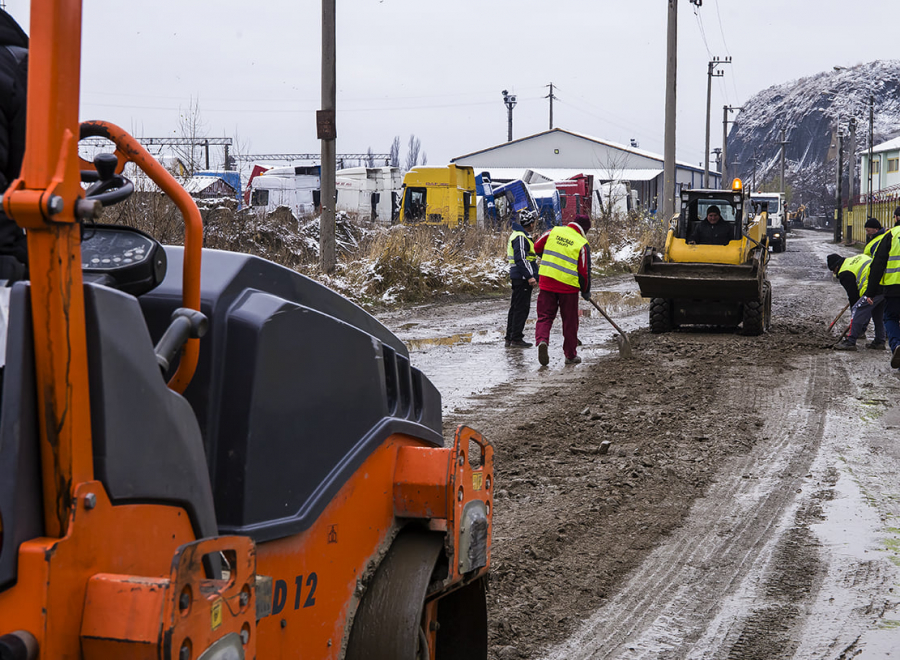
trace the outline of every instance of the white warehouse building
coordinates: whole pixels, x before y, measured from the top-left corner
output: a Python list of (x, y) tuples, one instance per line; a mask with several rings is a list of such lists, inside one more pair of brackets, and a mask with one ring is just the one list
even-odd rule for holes
[[(528, 177), (527, 183), (564, 180), (578, 174), (593, 175), (595, 190), (605, 183), (621, 183), (629, 185), (641, 206), (654, 211), (662, 199), (664, 157), (635, 147), (622, 145), (558, 128), (542, 132), (451, 159), (454, 164), (474, 167), (476, 173), (488, 171), (493, 182), (505, 182)], [(703, 188), (703, 168), (676, 161), (676, 199), (682, 188)], [(710, 171), (710, 188), (719, 188), (721, 177), (718, 172)]]

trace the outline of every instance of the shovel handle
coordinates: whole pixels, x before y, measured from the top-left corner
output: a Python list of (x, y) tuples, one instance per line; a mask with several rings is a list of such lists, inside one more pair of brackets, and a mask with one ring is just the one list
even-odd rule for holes
[(603, 316), (614, 328), (623, 338), (627, 337), (618, 325), (613, 321), (593, 298), (589, 298), (589, 301)]
[(840, 312), (831, 323), (828, 328), (829, 332), (833, 328), (838, 321), (840, 319), (850, 306), (849, 302)]

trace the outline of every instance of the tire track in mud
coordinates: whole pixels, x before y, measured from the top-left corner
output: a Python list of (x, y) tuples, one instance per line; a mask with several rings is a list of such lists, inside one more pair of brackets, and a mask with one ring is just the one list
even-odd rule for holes
[[(722, 605), (723, 595), (734, 591), (743, 581), (757, 579), (761, 569), (777, 555), (776, 541), (788, 529), (796, 494), (821, 442), (834, 374), (833, 361), (822, 355), (805, 357), (780, 386), (772, 388), (773, 374), (771, 369), (743, 369), (744, 374), (729, 374), (727, 400), (733, 402), (735, 411), (750, 409), (772, 411), (760, 432), (763, 438), (750, 453), (732, 460), (720, 471), (720, 480), (710, 488), (706, 496), (696, 502), (687, 522), (645, 560), (616, 596), (587, 621), (582, 631), (547, 656), (550, 660), (627, 657), (632, 658), (726, 657), (728, 644), (748, 644), (752, 631), (741, 639), (741, 625), (723, 616), (715, 635), (705, 634)], [(794, 402), (797, 389), (805, 394), (799, 407)], [(789, 626), (791, 617), (780, 617)]]

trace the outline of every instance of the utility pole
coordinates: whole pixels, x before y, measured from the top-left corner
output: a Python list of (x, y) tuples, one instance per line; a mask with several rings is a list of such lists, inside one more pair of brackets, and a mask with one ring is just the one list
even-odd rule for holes
[(665, 108), (663, 202), (662, 211), (663, 222), (666, 227), (675, 213), (675, 188), (676, 110), (677, 54), (677, 8), (678, 0), (668, 0), (667, 39), (666, 87)]
[(554, 86), (552, 82), (548, 85), (549, 89), (549, 95), (543, 98), (549, 98), (549, 129), (552, 130), (553, 128), (553, 102), (556, 97), (554, 96), (553, 91)]
[(754, 153), (752, 159), (753, 167), (752, 172), (751, 193), (756, 190), (756, 169), (758, 160), (757, 153), (756, 149), (754, 149)]
[[(676, 93), (677, 71), (677, 6), (678, 0), (668, 0), (667, 40), (666, 90), (665, 113), (663, 195), (663, 203), (662, 210), (664, 223), (668, 224), (675, 212), (676, 160), (675, 152), (676, 148)], [(691, 4), (701, 7), (702, 0), (690, 0)]]
[(873, 181), (873, 151), (874, 129), (874, 95), (870, 95), (869, 102), (869, 137), (868, 160), (868, 168), (867, 166), (868, 177), (866, 209), (866, 218), (872, 217), (872, 203)]
[(721, 177), (722, 167), (722, 148), (717, 147), (712, 149), (712, 153), (715, 157), (716, 161), (716, 168)]
[(836, 205), (834, 235), (834, 242), (837, 243), (841, 242), (842, 236), (842, 227), (843, 223), (842, 204), (843, 154), (843, 130), (839, 128), (838, 135), (837, 168), (836, 175)]
[(321, 158), (320, 179), (321, 185), (320, 206), (320, 267), (323, 272), (328, 273), (333, 272), (335, 265), (336, 143), (336, 0), (322, 0), (322, 53), (321, 96), (322, 109), (317, 112), (317, 133), (321, 143)]
[(730, 184), (727, 180), (728, 161), (727, 158), (727, 147), (728, 123), (734, 123), (734, 121), (729, 121), (728, 117), (728, 113), (738, 110), (742, 110), (742, 107), (733, 107), (725, 105), (723, 108), (723, 129), (722, 152), (722, 165), (720, 170), (722, 179), (722, 188), (726, 190), (730, 189)]
[(503, 90), (502, 92), (504, 103), (506, 106), (508, 113), (508, 141), (513, 141), (513, 109), (517, 103), (516, 95), (510, 95), (507, 90)]
[(781, 160), (781, 182), (780, 186), (781, 190), (781, 193), (785, 193), (785, 145), (790, 142), (785, 140), (785, 130), (783, 127), (781, 130), (781, 139), (780, 144), (781, 148), (781, 152), (780, 156)]
[(855, 157), (856, 145), (856, 130), (857, 126), (855, 118), (851, 118), (849, 122), (850, 144), (848, 156), (849, 160), (849, 179), (848, 202), (848, 211), (852, 211), (853, 207), (853, 201), (855, 193), (855, 178), (856, 174), (855, 169), (856, 161)]
[(707, 94), (706, 117), (706, 133), (704, 179), (704, 188), (709, 188), (709, 165), (710, 143), (711, 101), (711, 82), (714, 77), (723, 77), (725, 72), (717, 69), (720, 64), (731, 64), (731, 57), (729, 56), (723, 60), (718, 57), (714, 57), (708, 64), (708, 81)]

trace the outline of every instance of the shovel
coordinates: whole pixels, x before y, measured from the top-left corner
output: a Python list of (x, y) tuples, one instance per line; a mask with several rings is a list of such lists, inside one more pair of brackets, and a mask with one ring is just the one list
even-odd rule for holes
[(632, 357), (632, 348), (627, 336), (611, 318), (607, 314), (593, 298), (589, 298), (589, 301), (603, 316), (614, 328), (619, 334), (622, 340), (618, 341), (620, 357), (627, 358)]
[(843, 308), (835, 319), (831, 323), (828, 327), (829, 333), (835, 325), (847, 310), (850, 306), (849, 301), (848, 304)]

